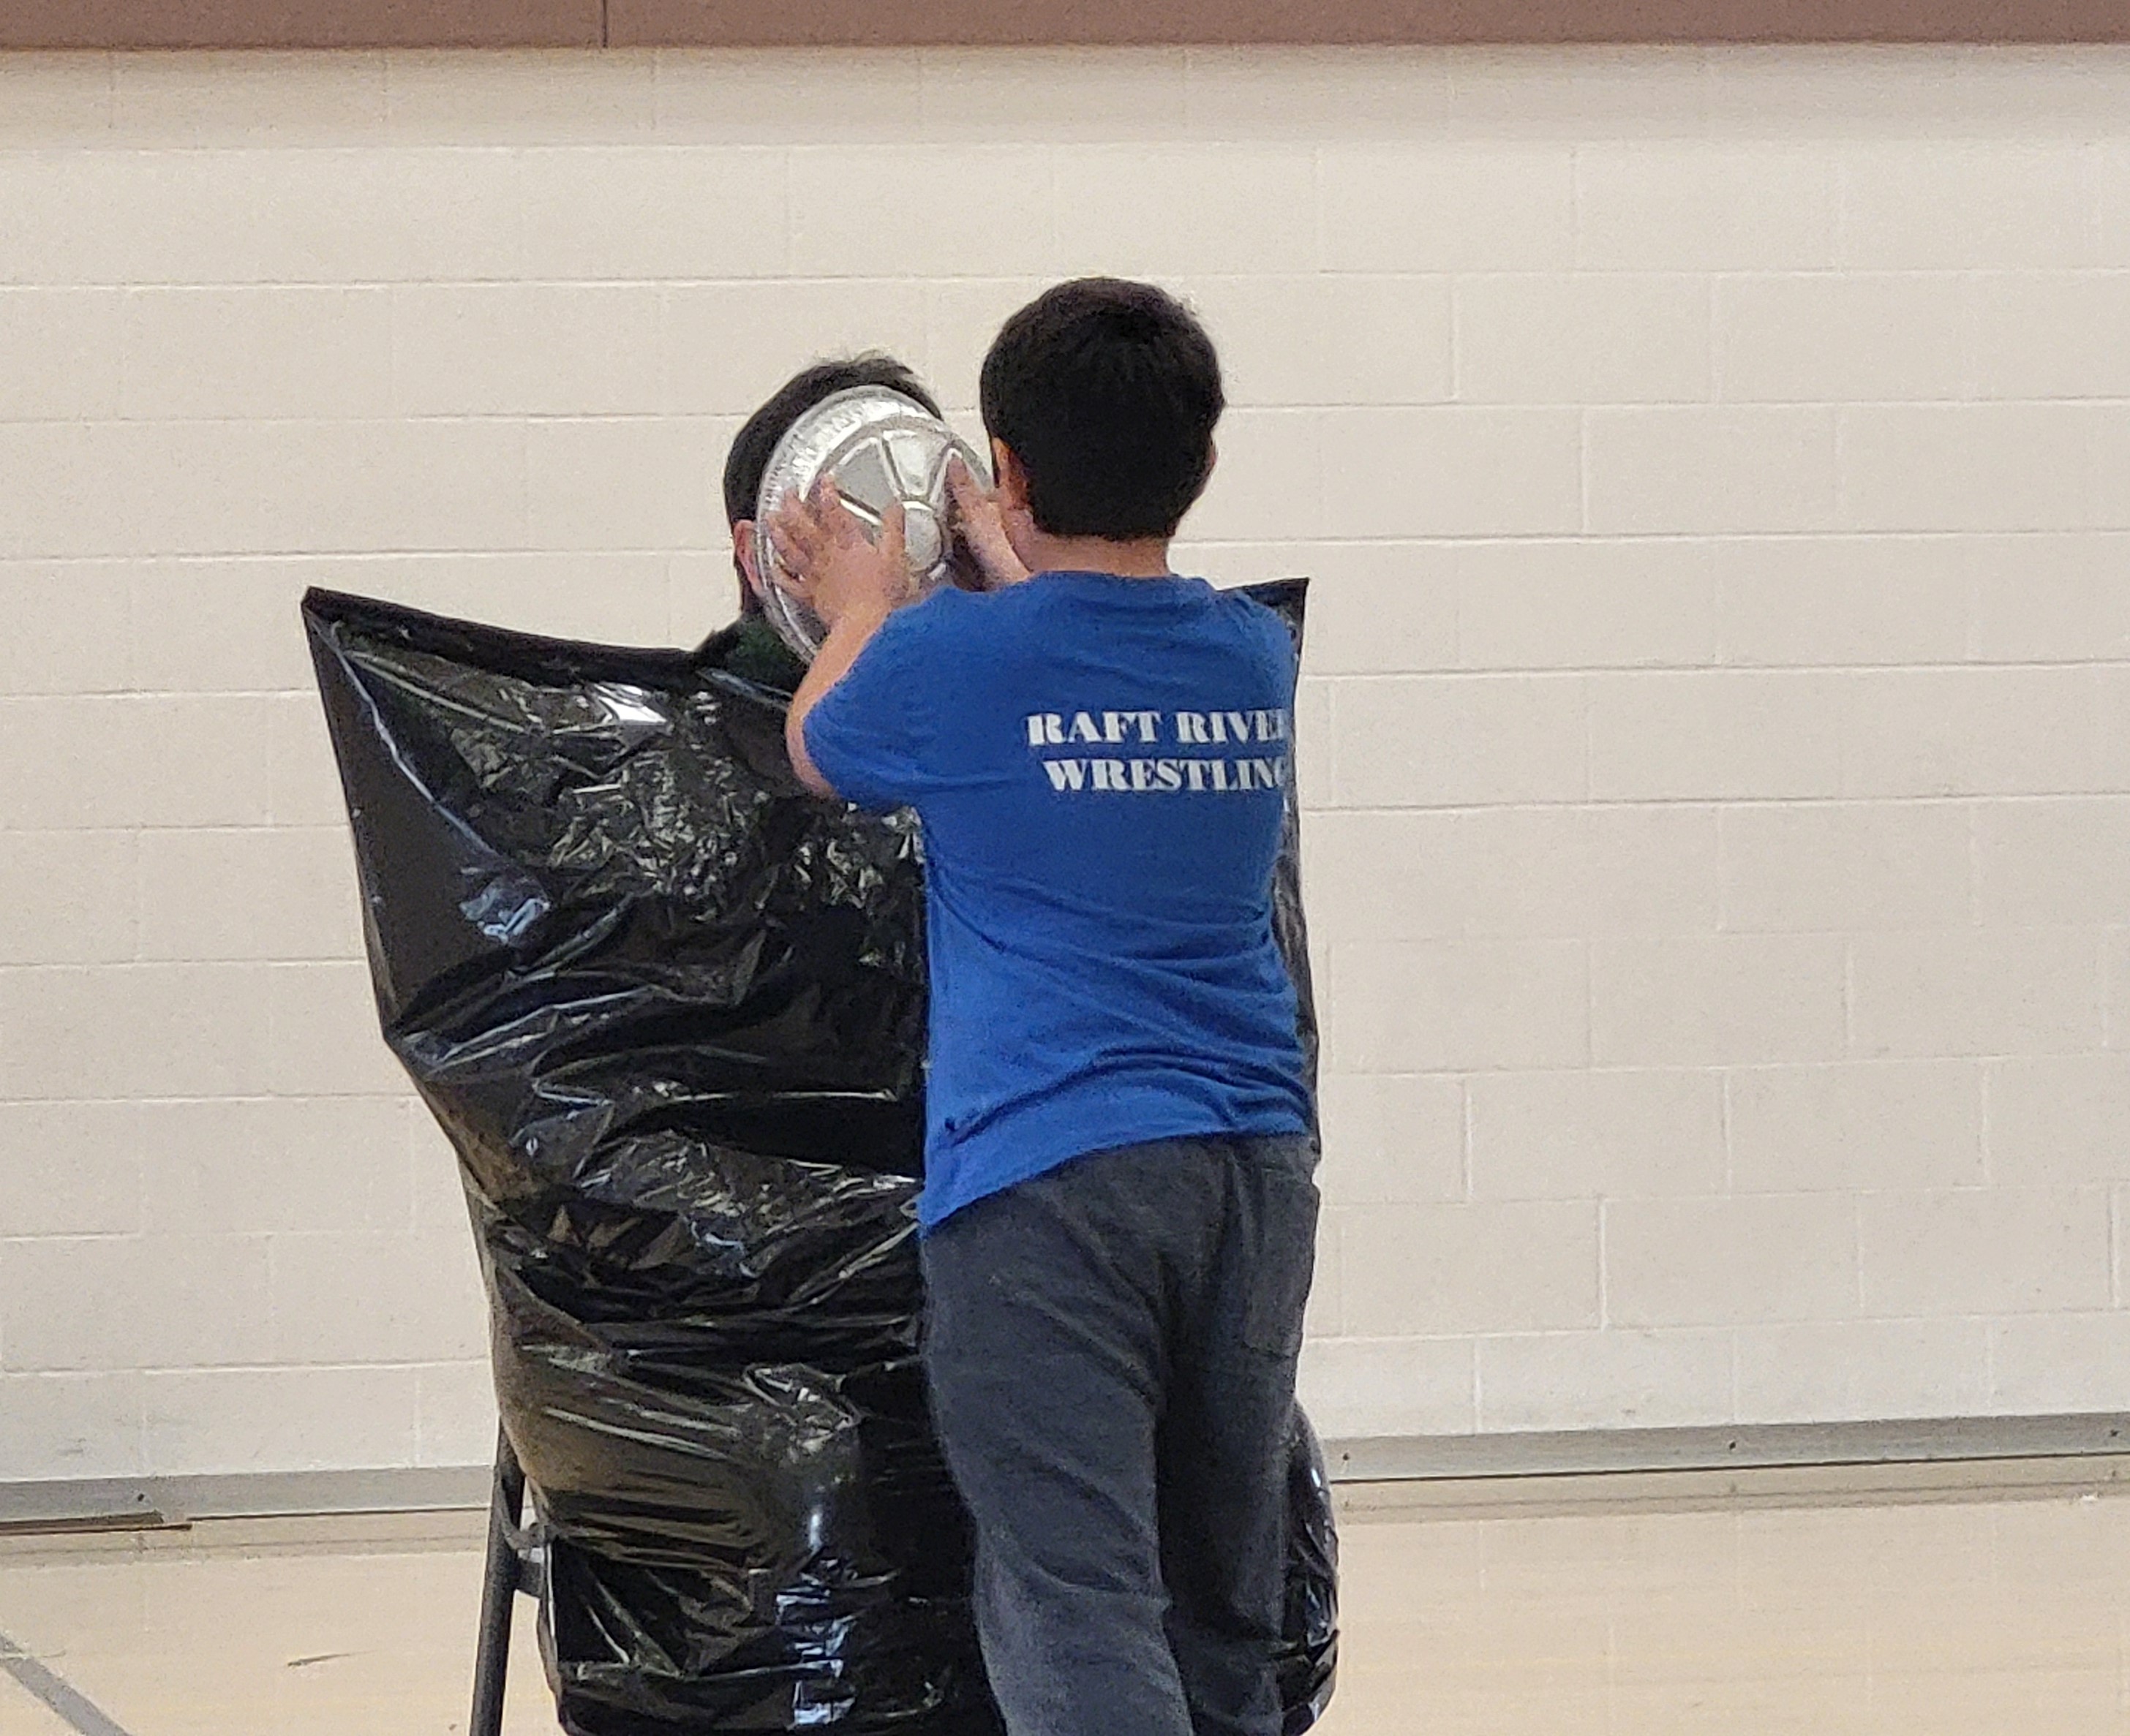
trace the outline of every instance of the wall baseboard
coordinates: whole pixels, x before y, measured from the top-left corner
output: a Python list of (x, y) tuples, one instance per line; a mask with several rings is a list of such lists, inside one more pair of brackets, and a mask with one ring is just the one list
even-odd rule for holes
[(1784, 1467), (1922, 1464), (1959, 1461), (2072, 1457), (2130, 1453), (2130, 1414), (2068, 1414), (1615, 1430), (1512, 1433), (1326, 1442), (1327, 1462), (1336, 1482), (1370, 1482)]
[(0, 1482), (0, 1527), (26, 1530), (91, 1525), (98, 1529), (122, 1529), (129, 1520), (144, 1530), (203, 1519), (337, 1514), (382, 1514), (483, 1508), (490, 1502), (492, 1468), (475, 1466), (291, 1472), (264, 1472), (156, 1478)]
[[(1544, 1500), (1567, 1493), (1567, 1481), (1697, 1473), (1693, 1487), (1708, 1487), (1708, 1472), (1821, 1471), (1797, 1489), (1827, 1497), (1904, 1488), (1915, 1479), (1885, 1476), (1884, 1468), (1970, 1463), (2130, 1459), (2130, 1414), (2082, 1414), (1336, 1440), (1325, 1443), (1332, 1479), (1340, 1484), (1492, 1485), (1502, 1499)], [(0, 1527), (20, 1530), (74, 1527), (151, 1529), (199, 1519), (478, 1509), (489, 1501), (490, 1467), (480, 1465), (152, 1478), (0, 1482)], [(2117, 1481), (2119, 1466), (2070, 1467), (2044, 1476), (2028, 1468), (1994, 1479), (2008, 1488)], [(1951, 1480), (1933, 1476), (1916, 1486), (1946, 1487)], [(1532, 1486), (1512, 1496), (1504, 1486), (1525, 1479)], [(1594, 1486), (1628, 1492), (1617, 1482)], [(1550, 1491), (1536, 1480), (1559, 1480)]]

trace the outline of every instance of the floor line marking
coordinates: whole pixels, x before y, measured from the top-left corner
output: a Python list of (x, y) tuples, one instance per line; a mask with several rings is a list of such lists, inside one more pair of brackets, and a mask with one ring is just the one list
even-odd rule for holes
[(0, 1633), (0, 1667), (22, 1687), (81, 1736), (131, 1736), (129, 1733), (45, 1664), (31, 1655), (4, 1633)]

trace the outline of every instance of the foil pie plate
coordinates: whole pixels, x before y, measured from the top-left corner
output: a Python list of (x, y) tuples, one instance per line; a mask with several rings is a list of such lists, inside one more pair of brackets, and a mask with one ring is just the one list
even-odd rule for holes
[(811, 610), (786, 589), (790, 575), (765, 528), (787, 499), (805, 497), (824, 477), (834, 484), (845, 506), (875, 539), (888, 508), (900, 501), (905, 513), (905, 541), (913, 579), (921, 594), (951, 583), (972, 590), (983, 588), (981, 573), (958, 531), (946, 474), (949, 458), (958, 452), (981, 484), (989, 482), (989, 469), (980, 455), (943, 422), (913, 400), (884, 387), (861, 386), (831, 395), (793, 422), (771, 455), (757, 502), (757, 546), (767, 620), (796, 655), (810, 662), (825, 637), (825, 628)]

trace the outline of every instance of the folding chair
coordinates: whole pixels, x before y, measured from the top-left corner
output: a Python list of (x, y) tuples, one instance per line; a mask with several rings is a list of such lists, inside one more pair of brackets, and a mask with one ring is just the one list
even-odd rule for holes
[(544, 1592), (547, 1558), (522, 1519), (526, 1478), (506, 1434), (499, 1428), (492, 1490), (482, 1601), (468, 1736), (501, 1736), (515, 1597), (520, 1594), (537, 1598)]

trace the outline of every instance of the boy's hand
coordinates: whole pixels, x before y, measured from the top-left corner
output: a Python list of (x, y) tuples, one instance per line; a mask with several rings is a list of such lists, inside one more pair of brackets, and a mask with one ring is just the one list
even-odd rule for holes
[(885, 513), (877, 544), (867, 538), (862, 525), (843, 505), (833, 484), (824, 480), (807, 498), (789, 499), (772, 519), (769, 531), (788, 578), (786, 588), (831, 630), (847, 616), (884, 618), (892, 610), (913, 599), (915, 588), (905, 553), (904, 509), (896, 503)]
[(949, 458), (947, 475), (950, 493), (957, 509), (958, 527), (983, 574), (988, 588), (995, 590), (1029, 578), (1030, 570), (1020, 556), (1010, 532), (1006, 514), (996, 494), (983, 488), (961, 456), (958, 453)]

